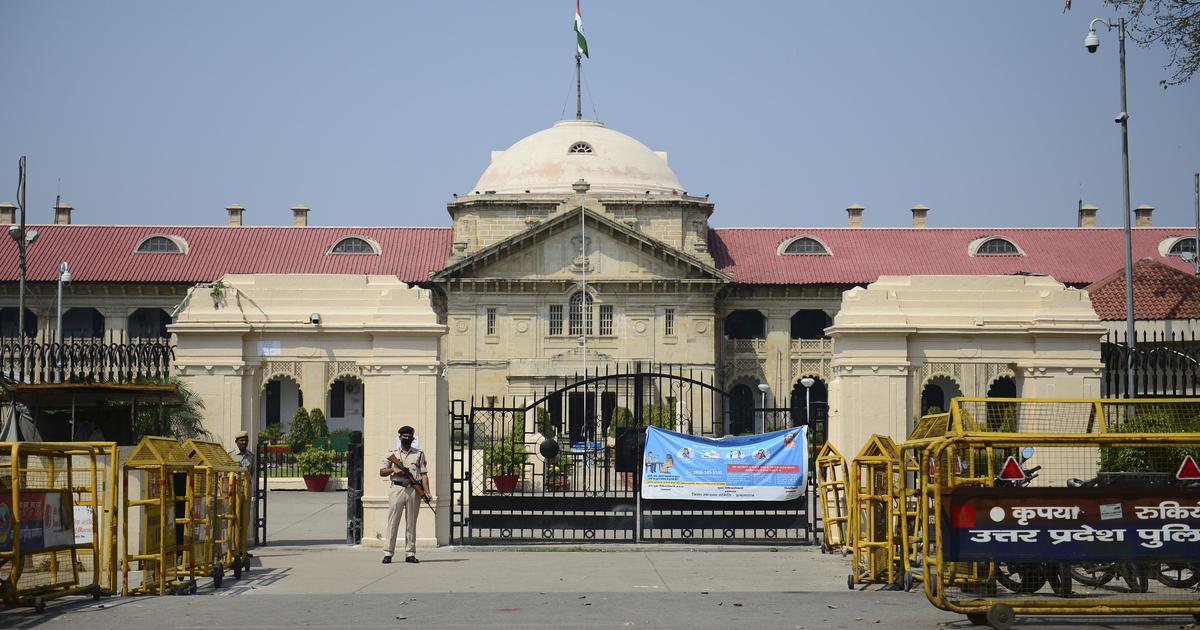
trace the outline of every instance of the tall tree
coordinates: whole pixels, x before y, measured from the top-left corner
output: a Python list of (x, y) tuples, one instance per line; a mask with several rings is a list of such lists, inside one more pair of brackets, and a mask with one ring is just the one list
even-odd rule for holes
[[(1164, 87), (1183, 84), (1192, 78), (1200, 68), (1200, 0), (1105, 0), (1105, 4), (1129, 15), (1128, 33), (1130, 38), (1141, 46), (1162, 45), (1171, 55), (1170, 61), (1164, 68), (1173, 73), (1171, 77), (1160, 82)], [(1071, 0), (1066, 0), (1065, 9), (1071, 9)]]

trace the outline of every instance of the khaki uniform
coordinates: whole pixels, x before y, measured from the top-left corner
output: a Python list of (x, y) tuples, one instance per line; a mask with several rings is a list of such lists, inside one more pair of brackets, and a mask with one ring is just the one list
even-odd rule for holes
[[(392, 485), (389, 494), (389, 509), (387, 529), (387, 543), (384, 549), (385, 556), (393, 556), (395, 548), (400, 519), (405, 518), (405, 556), (416, 556), (416, 528), (420, 499), (410, 482), (401, 475), (394, 474), (389, 477), (389, 481)], [(406, 453), (399, 449), (389, 451), (384, 460), (384, 466), (392, 465), (387, 456), (393, 455), (405, 466), (416, 480), (420, 481), (427, 472), (426, 458), (423, 452), (414, 447)]]
[(248, 491), (249, 495), (246, 502), (243, 506), (241, 517), (241, 523), (245, 538), (247, 548), (254, 545), (256, 533), (253, 526), (256, 518), (257, 497), (255, 490), (258, 482), (255, 472), (255, 456), (253, 451), (248, 448), (244, 453), (235, 448), (228, 453), (235, 463), (247, 469), (248, 481)]

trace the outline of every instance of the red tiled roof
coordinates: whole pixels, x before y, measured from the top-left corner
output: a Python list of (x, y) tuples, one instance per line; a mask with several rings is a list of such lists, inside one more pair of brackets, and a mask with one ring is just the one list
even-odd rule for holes
[[(1193, 266), (1191, 274), (1149, 259), (1135, 261), (1133, 269), (1134, 303), (1135, 320), (1200, 319), (1200, 279), (1195, 276)], [(1094, 309), (1102, 320), (1125, 320), (1125, 286), (1124, 267), (1087, 287)]]
[[(55, 225), (26, 225), (40, 234), (28, 251), (28, 281), (57, 281), (57, 267), (61, 261), (69, 261), (73, 282), (144, 282), (189, 283), (215, 281), (227, 273), (366, 274), (394, 275), (404, 282), (427, 282), (430, 271), (442, 268), (450, 251), (451, 228), (367, 227), (234, 227)], [(188, 245), (186, 254), (133, 253), (141, 241), (150, 235), (167, 235), (183, 238)], [(344, 236), (364, 236), (379, 243), (381, 255), (327, 255), (329, 248)], [(0, 240), (0, 259), (6, 261), (0, 271), (0, 281), (18, 280), (17, 246), (13, 240), (6, 237)]]
[[(867, 284), (884, 275), (1003, 275), (1024, 272), (1048, 275), (1063, 283), (1081, 285), (1092, 283), (1124, 264), (1123, 229), (1115, 228), (728, 228), (710, 230), (709, 247), (718, 268), (733, 275), (735, 284)], [(1193, 268), (1176, 257), (1159, 255), (1158, 244), (1168, 237), (1194, 235), (1194, 228), (1141, 228), (1133, 230), (1133, 258), (1149, 258), (1181, 270)], [(1016, 243), (1026, 256), (969, 256), (970, 242), (985, 236), (1003, 236)], [(777, 248), (784, 240), (805, 235), (814, 237), (824, 243), (832, 255), (777, 255)]]

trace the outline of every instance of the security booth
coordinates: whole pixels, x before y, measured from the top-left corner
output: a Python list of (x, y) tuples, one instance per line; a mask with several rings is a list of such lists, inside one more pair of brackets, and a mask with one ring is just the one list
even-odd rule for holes
[[(194, 483), (195, 465), (182, 444), (173, 439), (157, 437), (145, 437), (122, 465), (124, 494), (122, 500), (122, 594), (181, 594), (195, 591), (195, 554), (193, 550), (194, 525), (189, 508), (194, 505)], [(130, 519), (139, 518), (141, 535), (140, 540), (131, 542), (129, 536)], [(142, 574), (140, 583), (130, 587), (130, 572), (135, 564)]]
[(247, 471), (235, 462), (218, 443), (189, 439), (183, 446), (194, 466), (189, 519), (192, 524), (190, 546), (184, 553), (184, 563), (194, 576), (212, 576), (214, 588), (220, 588), (226, 570), (231, 570), (235, 578), (240, 578), (244, 563), (244, 529), (240, 525), (240, 507), (244, 501), (240, 497), (246, 485)]
[(68, 448), (50, 444), (16, 442), (0, 444), (0, 596), (7, 606), (26, 605), (42, 612), (46, 600), (74, 594), (89, 594), (98, 599), (103, 593), (104, 571), (100, 560), (108, 553), (95, 514), (96, 504), (87, 497), (76, 503), (77, 496), (102, 486), (100, 462), (106, 455), (101, 448), (80, 445)]

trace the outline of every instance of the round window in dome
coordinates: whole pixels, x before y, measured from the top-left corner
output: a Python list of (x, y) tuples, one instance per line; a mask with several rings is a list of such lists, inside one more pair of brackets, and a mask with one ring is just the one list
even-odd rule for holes
[(568, 150), (568, 154), (593, 154), (593, 148), (589, 143), (580, 141), (572, 144)]

